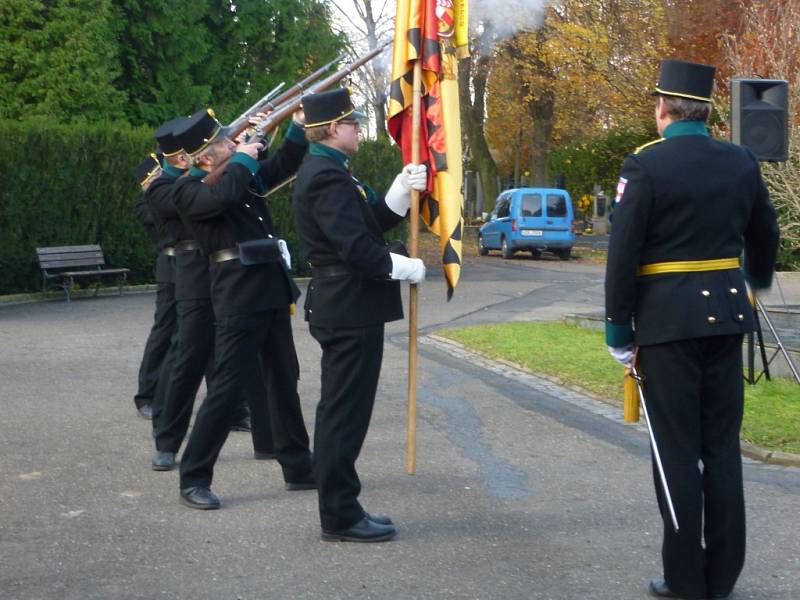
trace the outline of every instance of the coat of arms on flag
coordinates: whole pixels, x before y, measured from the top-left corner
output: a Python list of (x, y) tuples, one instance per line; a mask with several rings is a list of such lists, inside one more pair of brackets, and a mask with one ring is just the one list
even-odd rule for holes
[(420, 60), (422, 65), (422, 114), (420, 144), (420, 161), (428, 165), (429, 181), (428, 190), (421, 202), (421, 215), (428, 228), (440, 237), (441, 256), (448, 287), (449, 300), (460, 277), (463, 218), (461, 127), (458, 88), (458, 59), (468, 55), (468, 15), (467, 0), (398, 0), (396, 17), (391, 89), (389, 103), (389, 132), (402, 149), (404, 163), (411, 163), (413, 61)]

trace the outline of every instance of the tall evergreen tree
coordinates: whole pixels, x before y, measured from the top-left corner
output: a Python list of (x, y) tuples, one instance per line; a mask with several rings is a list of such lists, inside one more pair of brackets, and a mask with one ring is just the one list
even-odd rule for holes
[(223, 117), (231, 118), (236, 116), (269, 90), (282, 81), (289, 85), (331, 60), (344, 48), (344, 42), (331, 30), (331, 14), (325, 3), (318, 0), (237, 0), (234, 7), (228, 0), (219, 0), (217, 10), (208, 14), (209, 28), (217, 45), (206, 65), (215, 106)]
[(215, 52), (215, 43), (207, 24), (207, 17), (214, 1), (200, 1), (189, 4), (181, 0), (113, 0), (118, 13), (118, 37), (122, 70), (114, 84), (129, 97), (124, 109), (127, 118), (131, 123), (156, 125), (178, 114), (189, 114), (212, 101), (211, 88), (204, 67), (210, 54)]
[(0, 117), (18, 119), (27, 116), (45, 117), (65, 121), (86, 117), (92, 120), (121, 117), (124, 97), (112, 84), (120, 71), (117, 43), (114, 34), (114, 11), (110, 0), (4, 0), (0, 5)]

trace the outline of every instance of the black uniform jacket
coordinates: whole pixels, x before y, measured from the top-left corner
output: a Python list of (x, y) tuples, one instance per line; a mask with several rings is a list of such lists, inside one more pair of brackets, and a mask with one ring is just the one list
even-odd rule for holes
[(399, 283), (388, 278), (392, 270), (389, 248), (384, 241), (383, 232), (395, 226), (404, 218), (390, 210), (381, 196), (374, 197), (355, 181), (342, 162), (333, 156), (317, 153), (315, 144), (299, 170), (293, 193), (293, 203), (295, 223), (303, 251), (313, 268), (337, 267), (347, 273), (321, 277), (315, 275), (310, 283), (305, 304), (306, 318), (312, 325), (331, 328), (353, 328), (377, 324), (404, 318)]
[[(159, 225), (157, 217), (147, 202), (147, 198), (150, 188), (140, 196), (134, 207), (134, 211), (138, 219), (144, 227), (148, 236), (154, 243), (159, 254), (156, 260), (155, 271), (155, 278), (158, 283), (175, 283), (175, 277), (174, 258), (161, 252), (165, 246), (170, 245), (163, 235)], [(149, 186), (155, 185), (158, 179)]]
[[(667, 139), (648, 145), (624, 161), (620, 180), (609, 248), (606, 278), (606, 339), (609, 346), (650, 345), (679, 340), (749, 332), (755, 326), (746, 292), (745, 278), (756, 290), (770, 286), (776, 258), (778, 234), (776, 214), (761, 176), (758, 162), (747, 148), (709, 138), (701, 121), (679, 121), (668, 126), (664, 133)], [(637, 267), (654, 263), (738, 258), (744, 252), (743, 268), (694, 272), (679, 272), (637, 276)]]
[[(189, 222), (205, 253), (209, 256), (220, 250), (237, 248), (238, 243), (250, 240), (279, 237), (275, 229), (265, 200), (248, 188), (252, 184), (262, 191), (286, 180), (294, 174), (302, 161), (307, 145), (302, 131), (293, 135), (292, 126), (280, 148), (272, 157), (262, 161), (257, 161), (241, 153), (235, 154), (217, 184), (209, 185), (201, 182), (206, 173), (194, 168), (176, 183), (174, 197), (175, 204), (182, 217)], [(251, 313), (288, 306), (296, 300), (300, 293), (290, 276), (282, 260), (244, 267), (238, 259), (210, 264), (212, 302), (216, 317)]]
[[(175, 184), (182, 172), (165, 164), (164, 173), (151, 184), (146, 197), (159, 230), (164, 232), (164, 238), (170, 240), (169, 245), (195, 240), (194, 234), (188, 225), (182, 221), (174, 203)], [(175, 256), (175, 298), (180, 301), (210, 298), (210, 281), (208, 271), (208, 259), (200, 250), (183, 251), (177, 248)]]

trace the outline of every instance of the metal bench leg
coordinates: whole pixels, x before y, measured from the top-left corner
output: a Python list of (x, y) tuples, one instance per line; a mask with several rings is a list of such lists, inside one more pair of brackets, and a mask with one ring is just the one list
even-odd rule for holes
[(127, 274), (123, 274), (119, 279), (118, 286), (118, 296), (122, 296), (123, 285), (124, 285), (127, 279)]
[(64, 290), (66, 297), (67, 302), (71, 302), (70, 290), (73, 284), (73, 278), (71, 277), (67, 279), (62, 279), (62, 286)]

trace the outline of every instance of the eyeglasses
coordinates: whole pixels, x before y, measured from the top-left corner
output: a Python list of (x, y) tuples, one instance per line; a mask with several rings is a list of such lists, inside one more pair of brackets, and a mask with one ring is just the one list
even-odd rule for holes
[(359, 130), (361, 129), (361, 125), (359, 121), (355, 120), (341, 120), (337, 122), (340, 124), (352, 125), (355, 129)]

